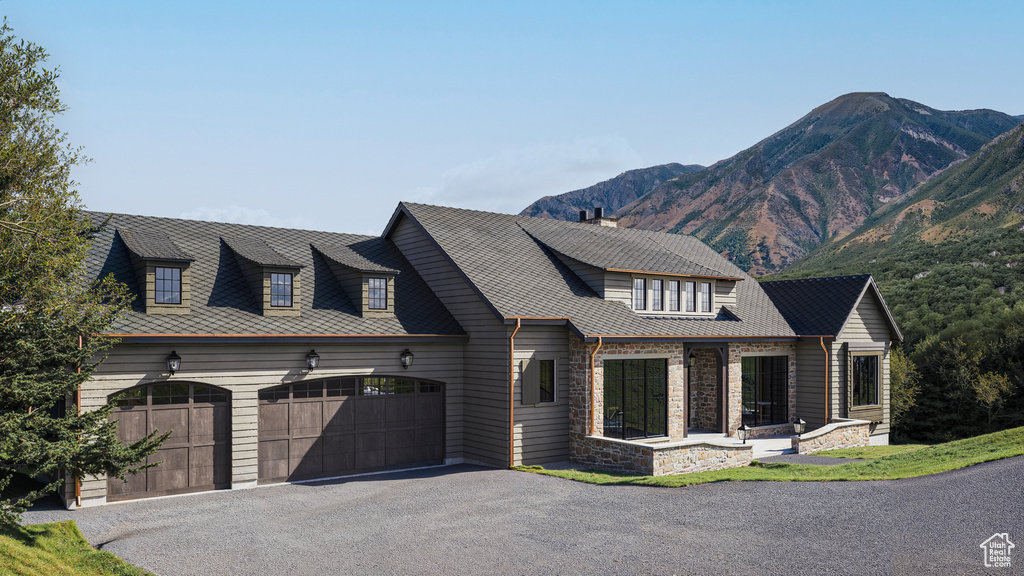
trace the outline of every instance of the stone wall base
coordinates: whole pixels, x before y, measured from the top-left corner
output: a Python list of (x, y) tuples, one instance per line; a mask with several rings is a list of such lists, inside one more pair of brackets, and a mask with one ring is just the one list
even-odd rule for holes
[(592, 436), (587, 436), (571, 458), (573, 462), (604, 470), (654, 476), (690, 473), (749, 465), (752, 460), (752, 445), (746, 445), (700, 441), (665, 442), (652, 444)]
[(750, 438), (753, 439), (765, 438), (781, 436), (789, 436), (793, 434), (793, 424), (789, 423), (782, 424), (754, 427), (750, 429)]
[(827, 450), (868, 446), (870, 441), (870, 422), (862, 420), (833, 419), (833, 422), (825, 426), (804, 434), (800, 437), (792, 436), (792, 447), (798, 454), (807, 454)]

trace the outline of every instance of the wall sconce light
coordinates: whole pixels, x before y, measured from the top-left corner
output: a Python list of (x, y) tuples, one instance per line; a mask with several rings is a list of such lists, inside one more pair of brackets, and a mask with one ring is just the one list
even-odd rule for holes
[(175, 351), (172, 351), (170, 355), (167, 356), (166, 360), (167, 368), (171, 375), (180, 370), (181, 357), (177, 355)]
[(688, 357), (688, 367), (692, 367), (695, 363), (697, 359), (697, 358), (695, 354), (691, 349), (691, 351)]
[(743, 444), (745, 444), (750, 435), (750, 428), (746, 424), (742, 424), (737, 430), (737, 435), (741, 440)]
[(406, 369), (413, 364), (414, 355), (409, 349), (405, 349), (400, 355), (400, 359), (403, 369)]
[(799, 437), (805, 430), (806, 426), (806, 422), (803, 420), (798, 418), (793, 422), (795, 434)]
[(315, 352), (316, 351), (311, 349), (309, 353), (306, 356), (306, 361), (307, 367), (309, 372), (311, 372), (319, 366), (320, 355)]

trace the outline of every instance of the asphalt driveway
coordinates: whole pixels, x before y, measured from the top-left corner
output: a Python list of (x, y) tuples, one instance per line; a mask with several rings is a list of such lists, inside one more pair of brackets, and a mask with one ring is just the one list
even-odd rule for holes
[(116, 504), (70, 512), (57, 510), (29, 512), (24, 521), (35, 523), (74, 518), (90, 543), (159, 574), (623, 574), (1024, 574), (1024, 551), (1009, 569), (984, 569), (980, 544), (996, 532), (1008, 532), (1010, 539), (1024, 546), (1024, 456), (922, 478), (882, 482), (782, 483), (721, 483), (680, 488), (600, 487), (522, 472), (459, 466), (373, 476), (329, 483), (276, 486)]

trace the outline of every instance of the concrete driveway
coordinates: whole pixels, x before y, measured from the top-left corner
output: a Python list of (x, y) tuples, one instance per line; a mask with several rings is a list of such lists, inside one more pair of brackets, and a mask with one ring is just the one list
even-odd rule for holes
[(638, 574), (1024, 574), (1024, 552), (1010, 569), (984, 569), (980, 544), (996, 532), (1005, 532), (1020, 546), (1024, 545), (1024, 456), (923, 478), (881, 482), (785, 483), (723, 483), (680, 488), (600, 487), (527, 473), (460, 466), (381, 475), (320, 484), (285, 485), (130, 502), (69, 512), (57, 510), (29, 512), (26, 523), (74, 518), (90, 543), (159, 574)]

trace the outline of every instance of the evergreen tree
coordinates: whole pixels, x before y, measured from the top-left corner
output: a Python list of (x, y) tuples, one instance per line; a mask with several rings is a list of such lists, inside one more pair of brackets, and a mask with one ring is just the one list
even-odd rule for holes
[(138, 469), (165, 437), (151, 435), (127, 447), (118, 440), (116, 423), (109, 421), (110, 407), (81, 414), (73, 401), (75, 391), (89, 378), (114, 340), (101, 336), (131, 301), (124, 289), (110, 278), (91, 284), (84, 283), (83, 265), (93, 224), (80, 213), (82, 205), (70, 176), (71, 167), (85, 160), (79, 150), (68, 145), (65, 134), (56, 128), (53, 119), (64, 111), (56, 83), (59, 70), (43, 68), (48, 55), (43, 48), (15, 37), (5, 19), (0, 31), (0, 492), (18, 475), (48, 479), (50, 483), (25, 495), (0, 497), (0, 522), (14, 522), (30, 503), (63, 483), (65, 472), (77, 476), (104, 474), (119, 476)]

